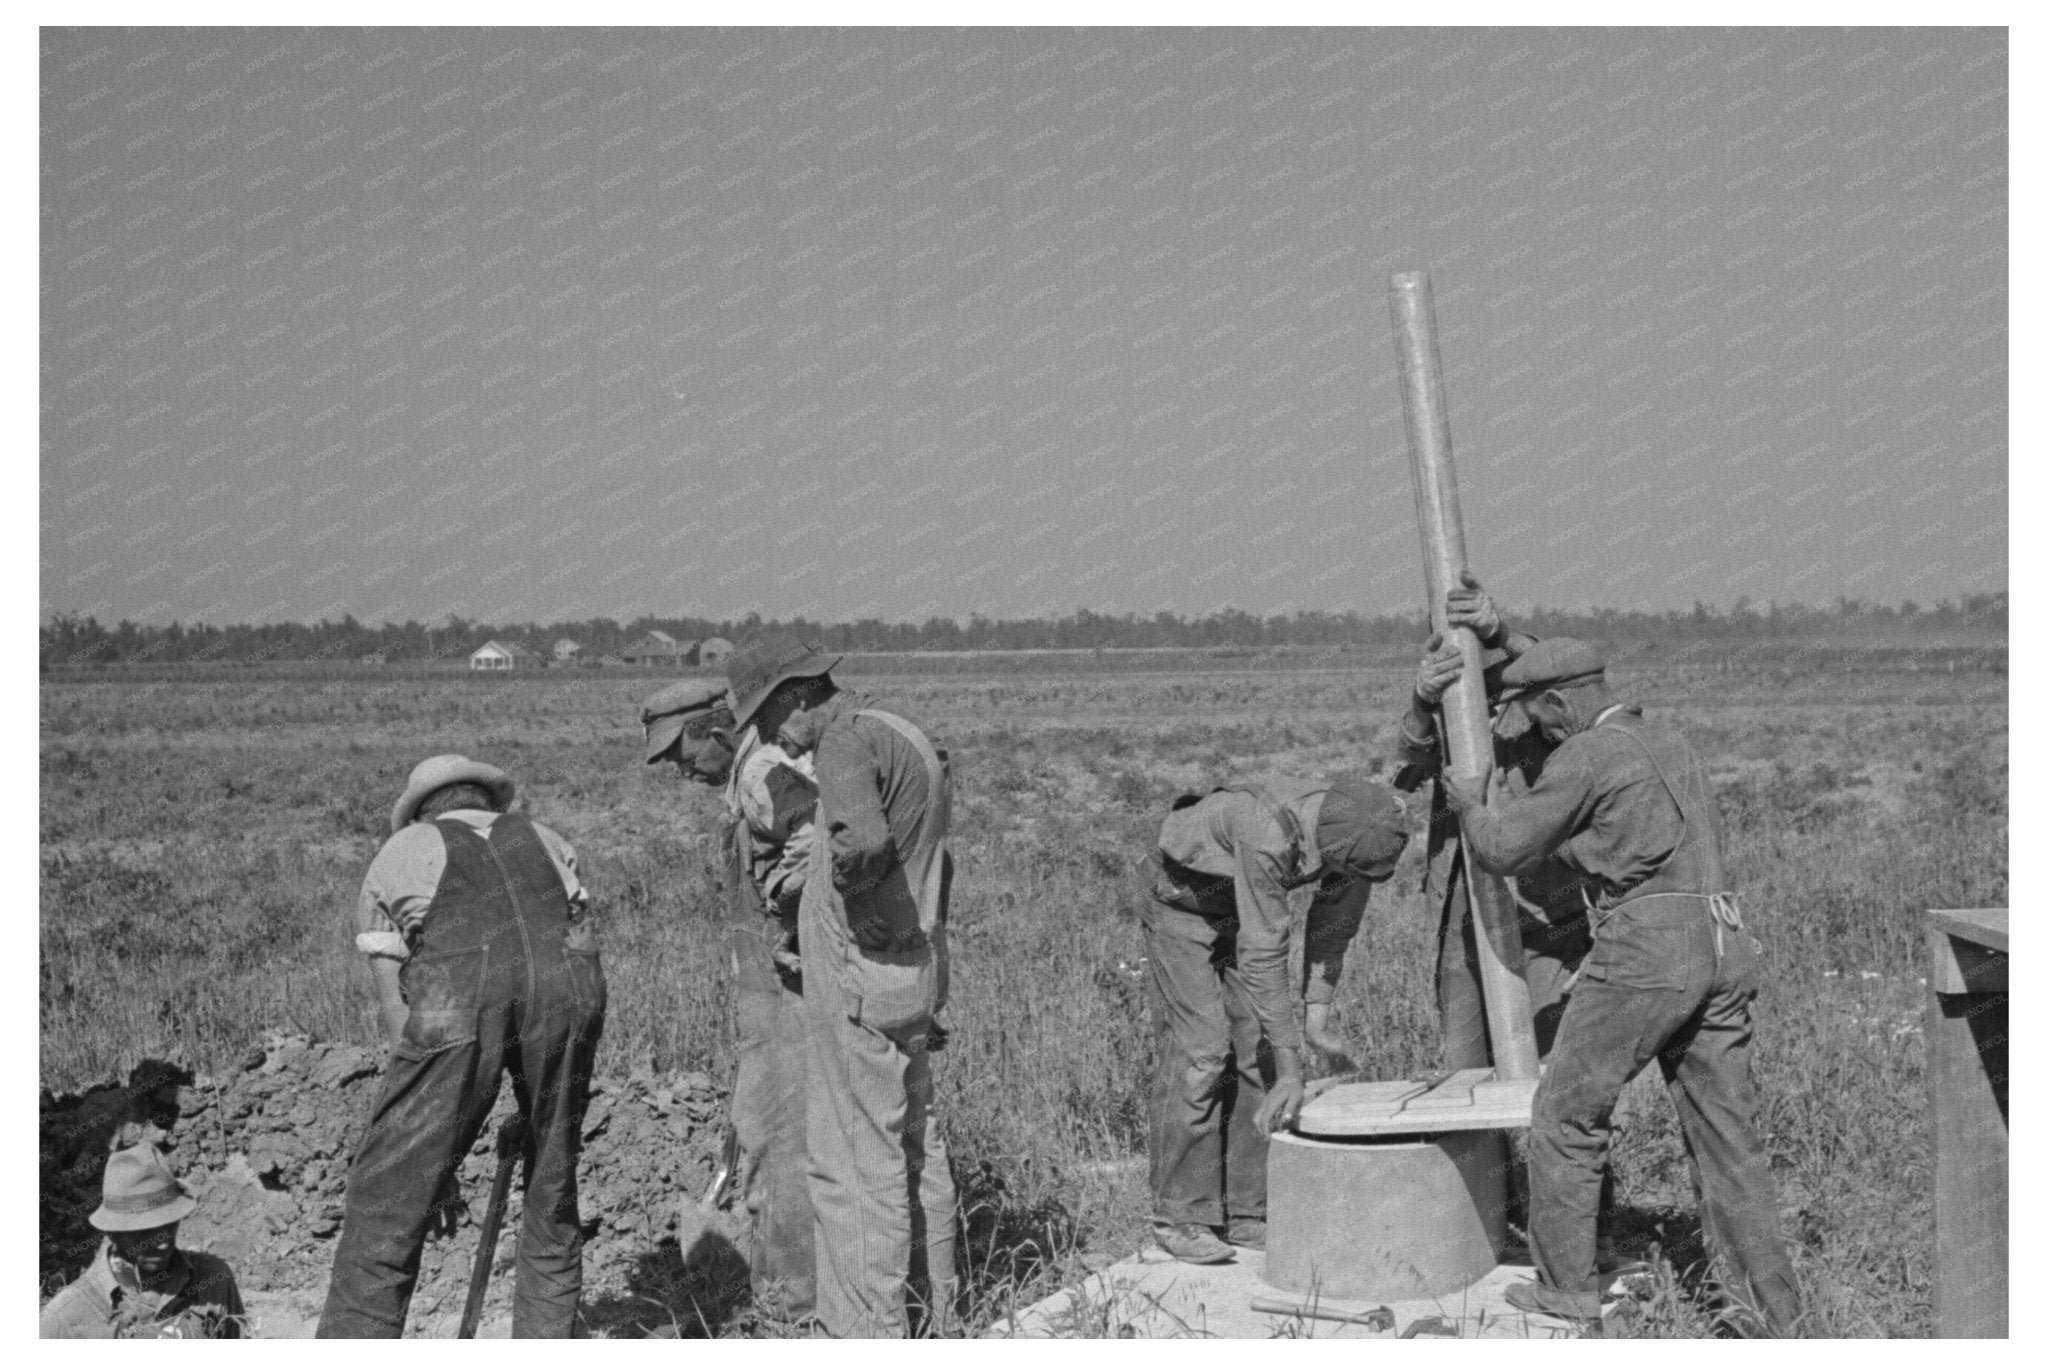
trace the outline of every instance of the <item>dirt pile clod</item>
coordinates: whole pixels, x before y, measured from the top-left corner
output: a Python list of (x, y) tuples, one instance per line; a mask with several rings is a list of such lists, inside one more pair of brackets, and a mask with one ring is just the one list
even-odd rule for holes
[[(382, 1056), (362, 1046), (273, 1033), (230, 1074), (208, 1077), (153, 1060), (135, 1068), (127, 1082), (62, 1097), (43, 1094), (40, 1109), (40, 1270), (45, 1296), (80, 1272), (97, 1249), (101, 1235), (86, 1220), (99, 1201), (106, 1154), (112, 1141), (159, 1140), (200, 1206), (180, 1229), (180, 1244), (213, 1252), (228, 1261), (246, 1291), (316, 1291), (325, 1284), (341, 1223), (348, 1168), (382, 1082)], [(679, 1194), (703, 1190), (714, 1165), (727, 1097), (706, 1074), (642, 1071), (593, 1083), (578, 1174), (585, 1247), (586, 1302), (626, 1277), (674, 1227)], [(454, 1237), (427, 1244), (413, 1318), (462, 1302), (494, 1166), (496, 1128), (516, 1107), (508, 1077), (492, 1117), (460, 1168), (461, 1189), (471, 1212)], [(516, 1180), (498, 1255), (502, 1270), (516, 1255), (521, 1200)], [(489, 1305), (509, 1304), (511, 1275), (494, 1276)]]

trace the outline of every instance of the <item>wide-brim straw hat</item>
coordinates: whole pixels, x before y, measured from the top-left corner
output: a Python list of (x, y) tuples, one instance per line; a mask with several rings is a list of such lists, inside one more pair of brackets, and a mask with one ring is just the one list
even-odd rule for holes
[(89, 1215), (91, 1225), (103, 1231), (118, 1232), (147, 1230), (184, 1220), (198, 1205), (172, 1173), (159, 1147), (151, 1143), (120, 1149), (108, 1156), (103, 1177), (102, 1204)]
[(391, 811), (391, 828), (394, 835), (411, 823), (421, 804), (436, 790), (455, 783), (470, 782), (483, 786), (490, 792), (495, 808), (501, 812), (509, 807), (515, 791), (513, 779), (504, 771), (494, 766), (459, 755), (447, 754), (427, 758), (413, 769), (404, 792)]

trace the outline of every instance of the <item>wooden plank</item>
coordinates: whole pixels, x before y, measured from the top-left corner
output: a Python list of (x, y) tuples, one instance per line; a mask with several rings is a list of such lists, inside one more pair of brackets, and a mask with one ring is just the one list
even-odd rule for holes
[(1474, 1102), (1474, 1091), (1476, 1086), (1493, 1078), (1492, 1068), (1458, 1070), (1423, 1093), (1406, 1102), (1405, 1107), (1410, 1110), (1425, 1108), (1470, 1108)]
[(2009, 952), (2008, 927), (2010, 909), (1938, 909), (1925, 912), (1931, 927), (1985, 947)]
[(1930, 992), (1926, 1032), (1931, 1126), (1933, 1130), (1936, 1336), (1947, 1338), (2002, 1338), (2008, 1336), (2008, 1048), (2009, 998), (2005, 995)]
[(2009, 988), (2009, 953), (1961, 937), (1945, 929), (1930, 930), (1928, 978), (1930, 988), (1939, 993), (1962, 994), (2005, 993)]
[(1383, 1082), (1355, 1083), (1332, 1087), (1303, 1107), (1296, 1130), (1307, 1137), (1357, 1137), (1484, 1129), (1526, 1128), (1537, 1079), (1496, 1080), (1484, 1069), (1457, 1072), (1433, 1086), (1417, 1082)]

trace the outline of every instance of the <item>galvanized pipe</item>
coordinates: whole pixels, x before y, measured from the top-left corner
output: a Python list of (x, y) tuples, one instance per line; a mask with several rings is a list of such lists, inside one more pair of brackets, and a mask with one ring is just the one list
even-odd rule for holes
[[(1493, 772), (1491, 725), (1483, 678), (1483, 648), (1471, 630), (1447, 626), (1443, 597), (1466, 568), (1466, 552), (1430, 283), (1427, 272), (1406, 272), (1390, 278), (1389, 301), (1404, 407), (1417, 519), (1422, 541), (1426, 590), (1433, 630), (1458, 646), (1463, 658), (1462, 676), (1446, 690), (1441, 702), (1449, 771), (1486, 782)], [(1520, 974), (1523, 953), (1513, 899), (1503, 881), (1478, 869), (1466, 848), (1463, 854), (1495, 1073), (1504, 1080), (1537, 1077), (1538, 1063), (1527, 985)]]

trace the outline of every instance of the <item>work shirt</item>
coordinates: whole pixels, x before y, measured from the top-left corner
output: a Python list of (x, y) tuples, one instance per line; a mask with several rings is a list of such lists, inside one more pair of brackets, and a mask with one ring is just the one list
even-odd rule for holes
[[(1345, 954), (1360, 926), (1371, 887), (1365, 880), (1327, 873), (1313, 837), (1327, 787), (1319, 781), (1277, 775), (1253, 779), (1244, 786), (1264, 788), (1271, 802), (1250, 790), (1224, 789), (1166, 815), (1157, 847), (1170, 875), (1177, 868), (1231, 882), (1238, 921), (1238, 965), (1260, 1027), (1273, 1047), (1299, 1049), (1302, 1040), (1287, 976), (1292, 926), (1287, 894), (1295, 888), (1317, 885), (1304, 928), (1304, 999), (1311, 1004), (1330, 1002), (1341, 975)], [(1286, 807), (1293, 829), (1274, 804)]]
[(114, 1257), (108, 1240), (82, 1276), (55, 1295), (39, 1314), (39, 1337), (46, 1339), (109, 1339), (117, 1337), (177, 1337), (201, 1335), (202, 1320), (218, 1315), (235, 1320), (206, 1328), (206, 1335), (239, 1338), (245, 1309), (232, 1270), (221, 1260), (204, 1252), (179, 1250), (166, 1274), (152, 1289), (143, 1287), (133, 1266)]
[(793, 915), (804, 881), (817, 798), (813, 758), (808, 754), (793, 756), (779, 745), (761, 740), (757, 730), (749, 726), (743, 733), (722, 794), (730, 816), (742, 823), (747, 838), (744, 847), (748, 873), (763, 897), (762, 911), (771, 913), (778, 907)]
[[(354, 914), (355, 945), (365, 955), (407, 960), (417, 943), (446, 866), (445, 843), (432, 820), (408, 824), (382, 846), (365, 875)], [(578, 879), (576, 855), (572, 847), (552, 830), (535, 822), (534, 829), (561, 879), (569, 900), (572, 920), (588, 908), (588, 893)], [(439, 818), (457, 820), (486, 835), (497, 818), (497, 812), (469, 809), (451, 812)]]
[[(833, 884), (842, 897), (855, 898), (880, 884), (886, 874), (904, 860), (901, 851), (915, 843), (928, 787), (927, 767), (915, 744), (884, 720), (853, 714), (871, 707), (892, 712), (924, 731), (943, 767), (949, 769), (947, 750), (912, 712), (893, 702), (842, 689), (815, 708), (794, 718), (782, 728), (782, 743), (798, 752), (813, 751), (820, 807), (830, 818), (816, 837), (826, 838)], [(938, 915), (944, 917), (943, 895)]]
[(1459, 811), (1465, 837), (1479, 865), (1497, 875), (1518, 875), (1552, 856), (1587, 878), (1588, 902), (1606, 909), (1655, 875), (1679, 847), (1685, 828), (1678, 806), (1644, 751), (1627, 732), (1645, 727), (1640, 706), (1618, 705), (1605, 710), (1591, 726), (1567, 738), (1550, 753), (1538, 778), (1525, 792), (1497, 791), (1484, 806), (1471, 806)]

